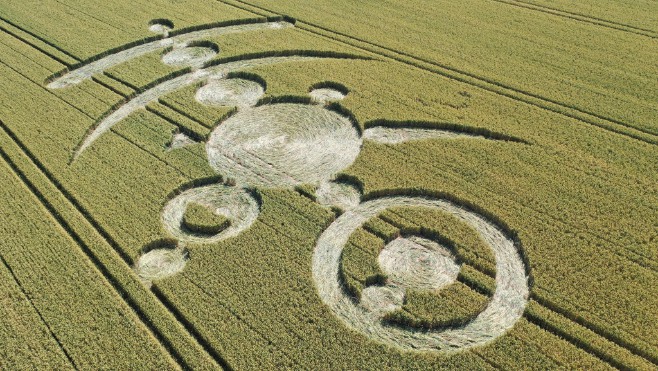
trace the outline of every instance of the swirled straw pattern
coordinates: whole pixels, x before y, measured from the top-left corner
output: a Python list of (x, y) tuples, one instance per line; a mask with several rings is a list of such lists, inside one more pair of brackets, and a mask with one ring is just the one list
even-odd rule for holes
[[(237, 235), (250, 226), (256, 219), (260, 211), (260, 206), (251, 194), (244, 189), (217, 184), (192, 189), (185, 191), (167, 203), (162, 214), (162, 222), (166, 230), (180, 241), (187, 242), (212, 243)], [(223, 215), (231, 221), (231, 225), (216, 235), (199, 235), (186, 230), (182, 227), (182, 223), (185, 211), (190, 203), (197, 203), (207, 207), (219, 215)]]
[[(485, 344), (503, 334), (513, 326), (522, 315), (528, 299), (529, 289), (524, 265), (515, 245), (498, 227), (477, 214), (463, 209), (447, 200), (406, 196), (393, 196), (370, 200), (343, 214), (322, 233), (317, 242), (312, 260), (312, 274), (321, 299), (346, 325), (373, 339), (404, 350), (437, 350), (452, 352)], [(367, 309), (363, 304), (357, 305), (345, 292), (339, 280), (339, 270), (342, 251), (350, 235), (367, 220), (392, 207), (422, 207), (438, 209), (451, 214), (474, 228), (492, 249), (496, 258), (496, 290), (487, 307), (473, 320), (462, 327), (428, 331), (423, 331), (384, 325), (381, 321), (381, 311)], [(391, 307), (400, 304), (390, 299)], [(396, 293), (387, 293), (394, 298)]]

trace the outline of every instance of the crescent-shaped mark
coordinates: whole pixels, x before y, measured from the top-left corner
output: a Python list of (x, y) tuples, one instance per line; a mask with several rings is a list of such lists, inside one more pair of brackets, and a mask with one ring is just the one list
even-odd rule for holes
[(92, 62), (83, 65), (51, 81), (46, 87), (53, 89), (65, 88), (77, 84), (90, 77), (114, 66), (146, 54), (175, 45), (184, 44), (197, 39), (216, 37), (227, 34), (238, 33), (262, 30), (275, 30), (295, 27), (292, 23), (281, 21), (276, 22), (263, 22), (228, 26), (224, 26), (188, 32), (172, 37), (141, 44), (109, 55)]

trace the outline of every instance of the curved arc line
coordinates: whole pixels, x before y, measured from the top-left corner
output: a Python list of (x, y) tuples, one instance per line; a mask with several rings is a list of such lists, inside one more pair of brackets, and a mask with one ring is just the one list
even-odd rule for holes
[(105, 70), (133, 59), (158, 50), (173, 46), (177, 44), (182, 44), (199, 39), (215, 37), (228, 34), (264, 30), (276, 30), (294, 27), (294, 24), (284, 21), (275, 21), (271, 22), (258, 22), (225, 26), (220, 26), (207, 29), (193, 30), (177, 34), (174, 36), (137, 45), (117, 52), (88, 63), (83, 62), (82, 65), (60, 76), (55, 75), (47, 85), (48, 88), (53, 89), (65, 88), (69, 86), (77, 84), (90, 77)]
[(324, 57), (322, 52), (295, 51), (283, 53), (283, 56), (277, 56), (278, 53), (272, 53), (273, 56), (257, 57), (250, 59), (241, 59), (221, 64), (212, 63), (204, 68), (181, 74), (150, 87), (130, 99), (117, 108), (112, 110), (96, 123), (76, 148), (71, 162), (75, 161), (94, 141), (116, 124), (138, 109), (143, 107), (164, 95), (176, 90), (211, 77), (219, 79), (225, 78), (228, 73), (243, 69), (263, 66), (287, 62), (301, 62), (322, 59), (359, 59), (364, 57), (347, 55), (333, 56), (328, 52)]

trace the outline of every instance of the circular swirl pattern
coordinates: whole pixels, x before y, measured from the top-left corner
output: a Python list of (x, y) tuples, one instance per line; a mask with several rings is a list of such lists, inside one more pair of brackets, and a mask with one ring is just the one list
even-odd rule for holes
[(299, 184), (317, 184), (330, 179), (336, 174), (350, 165), (360, 153), (361, 137), (348, 119), (334, 112), (318, 106), (300, 104), (282, 103), (261, 106), (238, 112), (215, 128), (206, 145), (209, 162), (216, 172), (235, 180), (239, 185), (252, 187), (291, 188)]
[[(260, 212), (259, 204), (250, 193), (243, 189), (217, 184), (187, 190), (168, 202), (162, 213), (162, 222), (166, 230), (180, 241), (189, 242), (214, 243), (230, 237), (236, 236), (253, 224)], [(227, 228), (215, 235), (210, 236), (194, 234), (184, 229), (182, 225), (184, 214), (190, 203), (198, 203), (229, 219), (231, 223)]]

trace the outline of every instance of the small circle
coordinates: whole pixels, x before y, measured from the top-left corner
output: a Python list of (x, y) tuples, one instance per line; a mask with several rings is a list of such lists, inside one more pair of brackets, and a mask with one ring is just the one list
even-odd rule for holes
[(382, 250), (378, 258), (379, 264), (391, 283), (401, 287), (420, 290), (437, 290), (455, 282), (461, 268), (456, 262), (454, 256), (449, 249), (433, 241), (418, 236), (398, 237), (386, 245)]
[(206, 145), (209, 163), (218, 173), (235, 179), (237, 183), (246, 186), (277, 188), (291, 188), (299, 184), (318, 184), (333, 177), (352, 163), (360, 152), (361, 138), (356, 129), (348, 119), (334, 112), (318, 106), (301, 104), (283, 103), (261, 106), (236, 113), (214, 129)]
[(330, 88), (319, 88), (311, 90), (309, 94), (313, 101), (320, 103), (327, 103), (341, 100), (345, 98), (346, 94), (338, 90)]
[(246, 107), (254, 106), (264, 94), (264, 88), (259, 83), (249, 80), (236, 78), (224, 79), (212, 80), (197, 90), (195, 97), (197, 101), (203, 104), (211, 106)]
[(153, 280), (165, 278), (176, 274), (183, 270), (188, 260), (188, 254), (186, 250), (179, 248), (158, 248), (150, 251), (140, 257), (135, 265), (135, 270), (141, 279), (149, 282)]
[(166, 35), (170, 30), (174, 28), (174, 25), (172, 21), (167, 19), (154, 19), (149, 22), (149, 31), (160, 34)]
[(218, 49), (206, 46), (187, 46), (175, 48), (162, 56), (162, 63), (172, 66), (199, 66), (215, 57), (218, 53)]
[(403, 305), (405, 292), (402, 288), (390, 285), (385, 286), (369, 286), (362, 290), (359, 304), (375, 316), (380, 317), (389, 312), (395, 311)]

